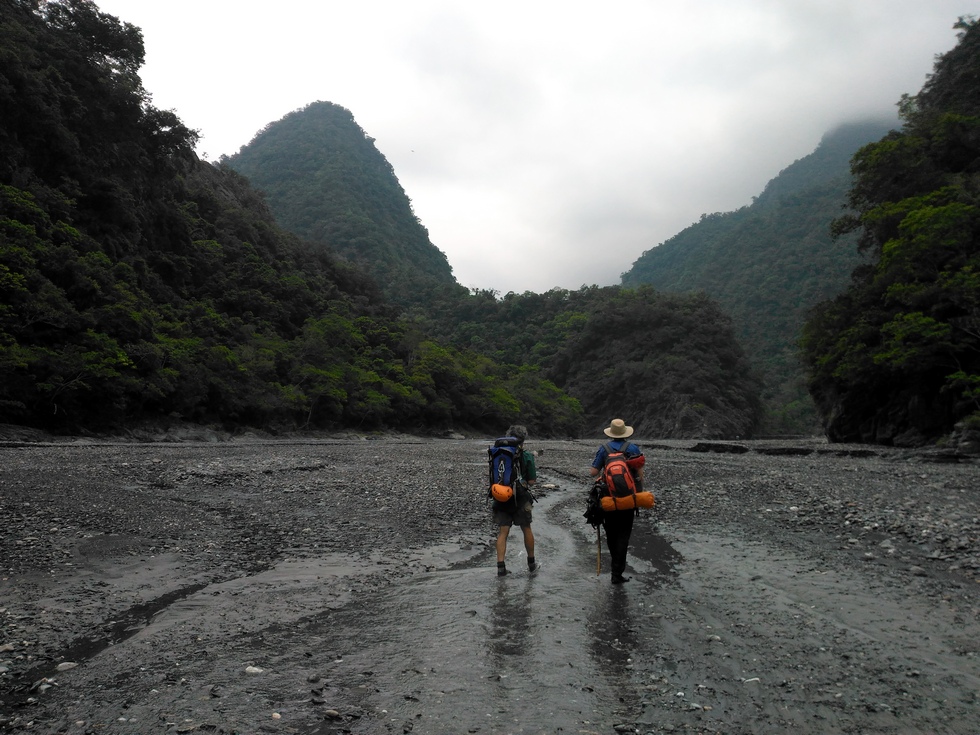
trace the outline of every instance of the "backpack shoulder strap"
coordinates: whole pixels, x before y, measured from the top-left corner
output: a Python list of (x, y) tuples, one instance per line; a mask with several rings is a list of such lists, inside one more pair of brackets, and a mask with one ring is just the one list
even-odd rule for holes
[(623, 445), (618, 449), (614, 449), (612, 446), (612, 442), (609, 442), (604, 445), (607, 455), (615, 453), (625, 453), (626, 447), (629, 445), (624, 441)]
[(523, 450), (522, 446), (518, 445), (514, 448), (513, 457), (513, 463), (515, 470), (515, 480), (522, 480), (525, 473), (524, 469)]

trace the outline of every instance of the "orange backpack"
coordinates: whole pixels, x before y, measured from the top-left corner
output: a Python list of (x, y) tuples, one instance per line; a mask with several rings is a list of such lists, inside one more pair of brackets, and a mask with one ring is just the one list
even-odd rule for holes
[(610, 443), (605, 444), (606, 456), (602, 474), (606, 492), (600, 499), (601, 508), (607, 512), (618, 510), (626, 510), (644, 508), (652, 508), (654, 504), (654, 497), (652, 493), (638, 490), (636, 480), (629, 465), (629, 460), (626, 455), (627, 441), (618, 450), (613, 448)]

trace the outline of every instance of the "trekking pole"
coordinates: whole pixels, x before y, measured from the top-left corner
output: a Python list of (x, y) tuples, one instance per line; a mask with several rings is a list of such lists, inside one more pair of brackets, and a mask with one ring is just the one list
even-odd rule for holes
[(601, 526), (597, 526), (597, 571), (596, 573), (599, 577), (601, 573)]

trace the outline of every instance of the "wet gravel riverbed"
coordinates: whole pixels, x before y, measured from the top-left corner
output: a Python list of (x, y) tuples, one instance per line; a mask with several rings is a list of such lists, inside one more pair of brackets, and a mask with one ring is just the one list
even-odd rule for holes
[(609, 586), (606, 549), (597, 550), (595, 531), (580, 518), (595, 441), (531, 441), (542, 475), (535, 521), (540, 572), (522, 572), (522, 546), (515, 532), (507, 554), (513, 575), (498, 581), (493, 564), (493, 529), (484, 500), (486, 439), (439, 440), (399, 437), (382, 439), (149, 443), (6, 441), (0, 448), (0, 730), (13, 732), (580, 733), (635, 732), (974, 732), (980, 713), (980, 465), (966, 457), (806, 442), (712, 443), (642, 440), (658, 505), (635, 522), (629, 585)]

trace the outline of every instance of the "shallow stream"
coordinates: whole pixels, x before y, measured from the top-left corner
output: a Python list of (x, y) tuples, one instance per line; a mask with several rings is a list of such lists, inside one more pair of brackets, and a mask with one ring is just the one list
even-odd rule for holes
[[(384, 732), (462, 733), (469, 732), (516, 733), (607, 732), (616, 724), (632, 722), (638, 699), (631, 657), (655, 604), (651, 594), (670, 574), (670, 561), (678, 556), (663, 540), (644, 531), (635, 533), (631, 566), (642, 573), (627, 585), (611, 586), (604, 537), (600, 554), (590, 527), (581, 519), (582, 501), (566, 492), (541, 497), (535, 506), (533, 526), (540, 569), (528, 573), (520, 529), (512, 529), (506, 557), (511, 574), (497, 578), (492, 556), (484, 553), (455, 568), (408, 577), (326, 617), (331, 629), (353, 637), (337, 644), (347, 651), (333, 673), (344, 680), (359, 675), (364, 678), (361, 706), (387, 720)], [(334, 733), (329, 723), (311, 733)], [(354, 732), (373, 732), (367, 722)], [(602, 564), (602, 575), (596, 576), (597, 560)]]

